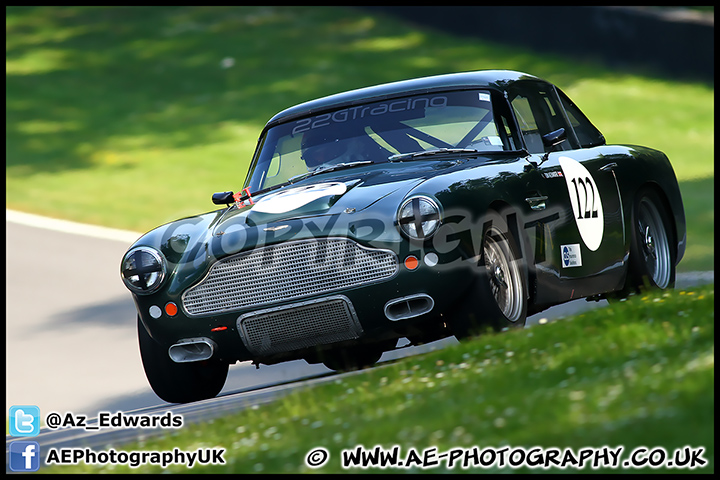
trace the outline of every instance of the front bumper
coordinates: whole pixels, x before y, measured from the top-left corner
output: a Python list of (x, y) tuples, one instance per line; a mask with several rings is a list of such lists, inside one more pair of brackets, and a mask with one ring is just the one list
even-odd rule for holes
[[(404, 337), (408, 329), (429, 320), (442, 320), (442, 315), (450, 311), (472, 283), (473, 275), (470, 261), (460, 262), (448, 255), (428, 251), (415, 254), (419, 261), (405, 264), (406, 253), (396, 254), (392, 252), (392, 269), (383, 266), (385, 278), (366, 277), (368, 281), (353, 281), (369, 267), (345, 269), (340, 281), (337, 273), (319, 281), (306, 275), (298, 283), (315, 286), (311, 294), (299, 294), (292, 273), (270, 274), (263, 276), (281, 285), (266, 282), (262, 288), (252, 285), (257, 304), (249, 301), (241, 282), (247, 281), (247, 270), (242, 270), (230, 283), (241, 295), (229, 298), (232, 294), (219, 292), (217, 302), (204, 302), (202, 307), (230, 305), (224, 310), (199, 313), (186, 305), (188, 293), (199, 286), (211, 285), (207, 280), (228, 281), (212, 275), (213, 268), (201, 282), (175, 296), (162, 292), (147, 296), (134, 296), (141, 320), (152, 337), (167, 349), (193, 338), (208, 339), (213, 345), (213, 357), (229, 363), (250, 360), (267, 363), (305, 357), (309, 351), (321, 348), (332, 348), (349, 343), (369, 343)], [(180, 307), (170, 316), (164, 306), (171, 301)], [(272, 301), (283, 290), (288, 294), (282, 299)], [(262, 259), (262, 252), (256, 252), (254, 261)], [(300, 257), (291, 257), (293, 262), (301, 261)], [(228, 260), (224, 266), (229, 265), (238, 258)]]

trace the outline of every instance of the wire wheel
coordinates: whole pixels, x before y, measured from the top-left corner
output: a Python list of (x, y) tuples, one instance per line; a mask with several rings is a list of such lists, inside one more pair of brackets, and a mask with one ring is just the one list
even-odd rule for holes
[(648, 197), (643, 197), (640, 201), (638, 207), (637, 221), (635, 226), (637, 238), (639, 239), (641, 259), (644, 265), (644, 269), (649, 278), (655, 286), (664, 289), (670, 285), (672, 274), (672, 259), (669, 239), (660, 213), (654, 202)]
[(518, 239), (511, 233), (513, 229), (508, 225), (516, 225), (515, 215), (510, 211), (498, 212), (489, 209), (483, 222), (482, 244), (478, 252), (480, 258), (473, 271), (473, 278), (465, 296), (461, 297), (448, 317), (448, 326), (453, 335), (459, 340), (481, 335), (489, 331), (501, 331), (507, 328), (521, 328), (525, 325), (528, 308), (528, 273)]

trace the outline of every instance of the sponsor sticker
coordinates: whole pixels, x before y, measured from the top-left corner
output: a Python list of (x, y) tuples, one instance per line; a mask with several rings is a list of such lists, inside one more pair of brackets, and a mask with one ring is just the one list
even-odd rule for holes
[(580, 244), (572, 244), (570, 245), (561, 245), (562, 261), (562, 266), (565, 268), (582, 266), (582, 260), (581, 253)]
[(560, 178), (564, 177), (562, 171), (548, 171), (550, 172), (545, 172), (542, 174), (544, 178)]

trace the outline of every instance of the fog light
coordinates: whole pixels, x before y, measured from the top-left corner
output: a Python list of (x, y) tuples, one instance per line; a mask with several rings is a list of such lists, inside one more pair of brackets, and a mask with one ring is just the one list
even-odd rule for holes
[(439, 260), (438, 255), (435, 253), (431, 252), (427, 254), (426, 254), (423, 260), (426, 265), (430, 267), (433, 267), (437, 265)]

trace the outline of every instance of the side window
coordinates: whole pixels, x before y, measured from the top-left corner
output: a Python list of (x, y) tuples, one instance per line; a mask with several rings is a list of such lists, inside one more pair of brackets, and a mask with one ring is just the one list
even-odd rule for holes
[(528, 82), (516, 89), (513, 96), (511, 91), (511, 104), (515, 112), (517, 119), (528, 149), (532, 153), (544, 153), (551, 150), (551, 147), (545, 147), (542, 141), (542, 136), (564, 127), (568, 134), (568, 140), (560, 144), (560, 149), (569, 150), (573, 148), (575, 143), (552, 86), (542, 83)]
[(538, 129), (529, 100), (526, 96), (518, 95), (512, 99), (511, 104), (514, 110), (519, 127), (528, 149), (532, 153), (540, 153), (544, 151), (541, 135)]
[(522, 148), (518, 132), (514, 125), (511, 109), (509, 104), (503, 95), (498, 92), (492, 92), (493, 97), (492, 100), (494, 112), (494, 117), (496, 129), (504, 145), (504, 149), (514, 151)]
[(605, 139), (601, 132), (591, 123), (579, 109), (562, 91), (558, 90), (558, 93), (569, 120), (578, 138), (578, 140), (582, 148), (587, 148), (606, 144)]

